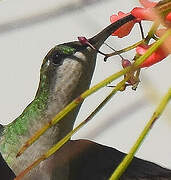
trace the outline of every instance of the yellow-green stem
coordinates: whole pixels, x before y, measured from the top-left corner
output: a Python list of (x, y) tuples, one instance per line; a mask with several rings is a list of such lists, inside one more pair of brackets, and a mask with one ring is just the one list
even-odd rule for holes
[(143, 141), (155, 122), (160, 116), (161, 114), (164, 110), (166, 106), (171, 98), (171, 88), (170, 88), (165, 96), (164, 96), (159, 105), (153, 114), (149, 122), (148, 122), (138, 138), (135, 143), (132, 147), (128, 154), (129, 155), (126, 155), (122, 162), (121, 162), (112, 175), (109, 180), (115, 180), (119, 179), (119, 178), (124, 172), (128, 166), (131, 162), (136, 152), (140, 146), (142, 142)]
[(148, 33), (148, 34), (144, 41), (147, 45), (148, 44), (150, 40), (154, 35), (154, 34), (159, 26), (160, 23), (157, 21), (155, 22), (154, 22), (149, 32)]
[(117, 51), (116, 51), (105, 55), (108, 57), (109, 57), (123, 53), (131, 50), (135, 48), (139, 45), (143, 43), (144, 41), (145, 40), (140, 40), (142, 41), (139, 41), (136, 43), (132, 45)]

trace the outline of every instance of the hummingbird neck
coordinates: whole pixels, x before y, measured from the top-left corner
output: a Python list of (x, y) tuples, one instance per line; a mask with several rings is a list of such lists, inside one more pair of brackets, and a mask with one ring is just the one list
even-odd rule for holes
[(45, 74), (41, 73), (40, 76), (40, 81), (38, 90), (34, 99), (25, 109), (22, 114), (11, 123), (8, 125), (4, 127), (3, 136), (1, 139), (0, 148), (1, 154), (5, 153), (7, 157), (8, 156), (7, 160), (10, 161), (10, 157), (8, 153), (12, 149), (14, 153), (19, 149), (17, 148), (23, 144), (26, 136), (27, 139), (34, 127), (34, 124), (40, 119), (42, 118), (47, 107), (49, 95), (49, 77)]

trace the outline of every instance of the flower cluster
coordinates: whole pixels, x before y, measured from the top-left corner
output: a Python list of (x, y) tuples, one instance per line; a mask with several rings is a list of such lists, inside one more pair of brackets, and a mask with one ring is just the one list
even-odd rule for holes
[[(150, 0), (139, 0), (141, 4), (144, 7), (136, 7), (133, 9), (128, 13), (124, 13), (120, 11), (117, 15), (115, 14), (113, 14), (110, 18), (111, 23), (113, 23), (122, 18), (126, 16), (131, 14), (132, 15), (136, 18), (135, 19), (125, 24), (112, 34), (113, 36), (117, 36), (120, 38), (121, 38), (128, 35), (131, 31), (135, 24), (135, 23), (140, 22), (143, 20), (152, 21), (154, 21), (158, 19), (161, 19), (162, 24), (168, 26), (164, 29), (160, 29), (156, 31), (156, 35), (160, 38), (163, 34), (171, 24), (171, 12), (169, 12), (167, 11), (162, 14), (160, 14), (157, 10), (158, 3), (149, 1)], [(146, 60), (141, 66), (141, 68), (146, 67), (152, 66), (154, 64), (161, 61), (171, 53), (171, 37), (169, 37), (163, 45), (155, 52), (148, 58)], [(136, 50), (137, 54), (142, 55), (145, 53), (152, 44), (150, 45), (141, 45), (137, 46)], [(167, 47), (166, 45), (167, 43)]]

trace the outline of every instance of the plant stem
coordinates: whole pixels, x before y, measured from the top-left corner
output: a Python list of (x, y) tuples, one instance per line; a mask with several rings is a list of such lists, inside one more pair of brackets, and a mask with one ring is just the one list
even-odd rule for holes
[(148, 33), (148, 34), (145, 39), (144, 41), (147, 45), (149, 43), (150, 39), (154, 37), (154, 34), (159, 26), (160, 23), (157, 21), (155, 22), (154, 22), (149, 32)]
[(135, 48), (139, 45), (143, 43), (144, 41), (145, 40), (140, 40), (142, 41), (139, 41), (136, 43), (132, 45), (117, 51), (115, 51), (111, 53), (105, 55), (105, 57), (106, 55), (105, 60), (108, 60), (106, 59), (112, 56), (117, 55), (118, 55), (125, 52), (129, 51)]
[(171, 98), (171, 87), (161, 101), (159, 105), (153, 114), (151, 118), (139, 136), (135, 143), (132, 147), (129, 152), (125, 157), (123, 160), (116, 169), (112, 175), (109, 180), (115, 180), (119, 179), (119, 178), (124, 172), (128, 166), (131, 162), (136, 152), (140, 146), (142, 142), (145, 138), (148, 133), (151, 129), (153, 125), (160, 116), (164, 110), (166, 106)]

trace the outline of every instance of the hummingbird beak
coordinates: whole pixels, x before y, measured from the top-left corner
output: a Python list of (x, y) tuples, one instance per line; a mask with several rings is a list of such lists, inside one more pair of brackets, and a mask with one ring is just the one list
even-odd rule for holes
[(83, 36), (79, 37), (78, 38), (80, 44), (85, 47), (88, 46), (92, 49), (96, 51), (96, 52), (101, 54), (105, 56), (106, 58), (107, 56), (108, 55), (104, 53), (99, 50), (99, 49), (104, 42), (112, 33), (118, 29), (123, 25), (128, 22), (133, 20), (134, 18), (135, 20), (135, 17), (131, 15), (129, 15), (111, 24), (104, 29), (99, 33), (93, 37), (89, 39), (87, 39), (87, 38)]
[(107, 38), (115, 31), (121, 27), (123, 25), (130, 21), (134, 20), (135, 18), (134, 16), (130, 14), (131, 15), (126, 16), (111, 24), (105, 28), (100, 32), (96, 35), (91, 38), (87, 39), (84, 37), (78, 37), (79, 41), (71, 42), (62, 44), (76, 49), (76, 51), (80, 51), (86, 49), (84, 48), (90, 47), (90, 48), (95, 50), (103, 55), (105, 55), (105, 54), (99, 51), (99, 49)]
[(94, 46), (95, 48), (99, 49), (104, 42), (112, 33), (118, 29), (123, 25), (130, 21), (134, 20), (135, 18), (134, 16), (130, 14), (131, 15), (126, 16), (111, 24), (104, 29), (96, 35), (88, 40), (90, 44)]

